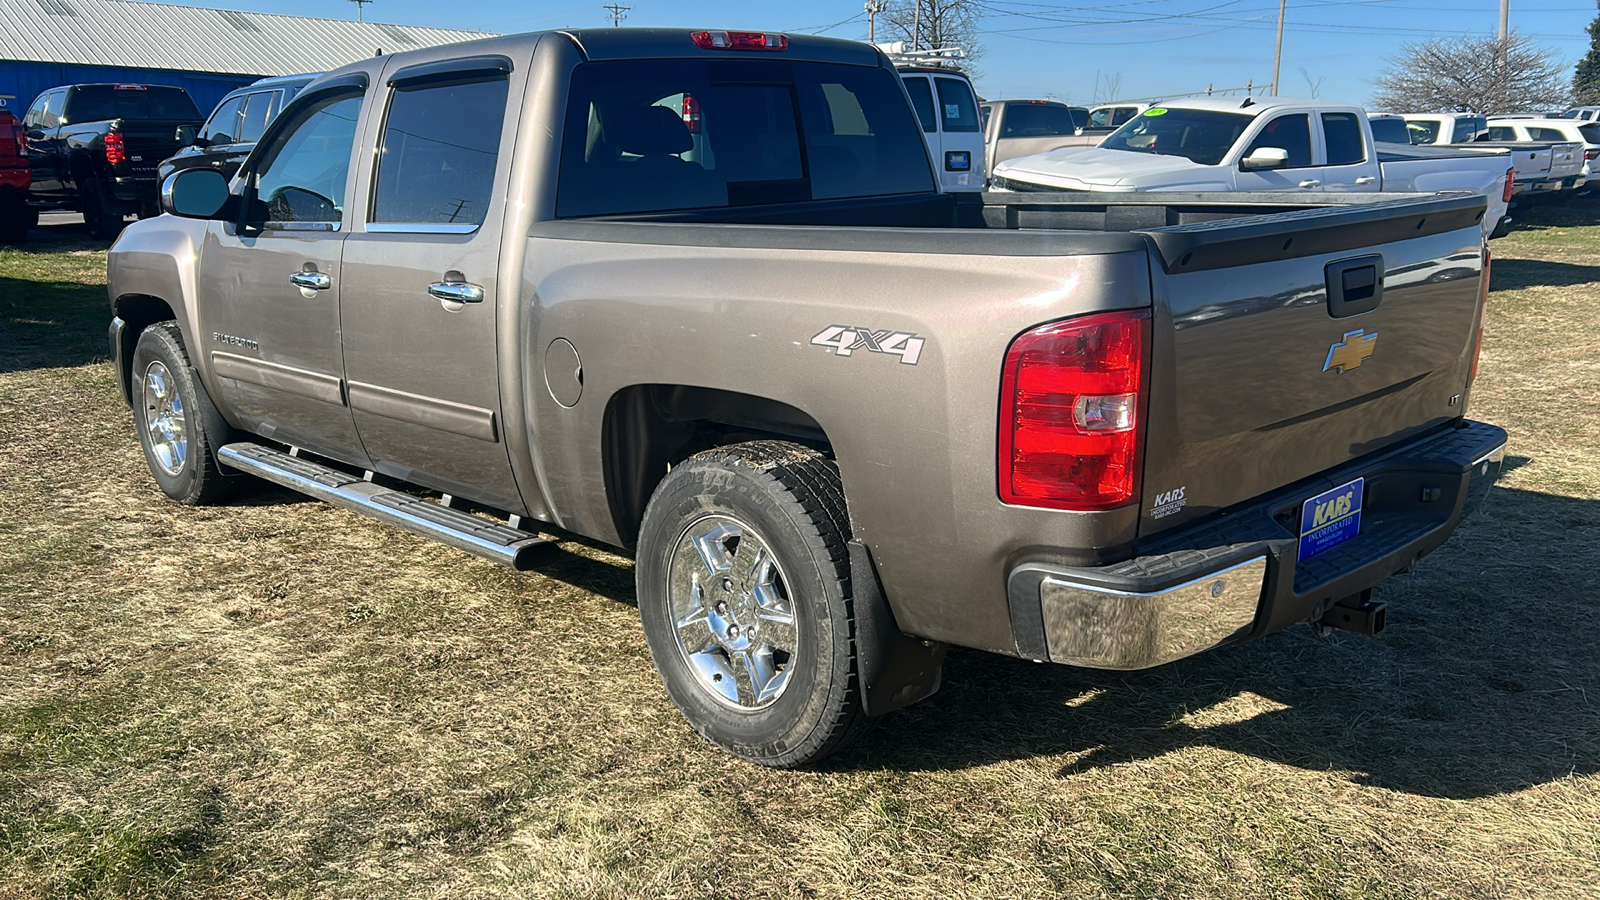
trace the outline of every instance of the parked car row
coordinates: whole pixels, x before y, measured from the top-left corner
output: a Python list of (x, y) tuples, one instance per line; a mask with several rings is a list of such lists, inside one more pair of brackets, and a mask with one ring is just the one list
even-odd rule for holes
[(1284, 98), (1201, 98), (1176, 101), (1147, 109), (1094, 147), (1070, 147), (1001, 163), (995, 168), (992, 189), (1009, 191), (1192, 192), (1208, 191), (1389, 192), (1468, 190), (1488, 197), (1489, 209), (1481, 224), (1487, 233), (1504, 232), (1511, 177), (1511, 155), (1504, 149), (1466, 148), (1405, 148), (1394, 144), (1376, 145), (1365, 112), (1358, 107)]
[(1373, 114), (1374, 137), (1379, 141), (1415, 145), (1448, 145), (1504, 148), (1512, 155), (1516, 168), (1513, 192), (1522, 198), (1568, 196), (1584, 188), (1591, 176), (1591, 165), (1600, 155), (1600, 122), (1585, 121), (1573, 110), (1562, 116), (1509, 115), (1488, 117), (1472, 112), (1417, 114)]
[(131, 83), (66, 85), (44, 91), (31, 103), (20, 122), (10, 112), (0, 112), (0, 241), (21, 241), (43, 211), (63, 210), (81, 212), (91, 236), (115, 238), (131, 213), (145, 219), (158, 214), (158, 183), (176, 169), (205, 164), (231, 176), (267, 126), (290, 99), (314, 78), (314, 74), (264, 79), (227, 95), (205, 121), (191, 98), (182, 88)]

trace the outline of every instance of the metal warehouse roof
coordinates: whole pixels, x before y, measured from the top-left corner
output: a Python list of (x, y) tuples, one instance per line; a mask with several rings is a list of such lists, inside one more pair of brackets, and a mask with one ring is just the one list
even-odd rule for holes
[(327, 70), (383, 52), (389, 53), (492, 36), (487, 33), (179, 6), (126, 0), (0, 0), (0, 60), (134, 67), (227, 73), (278, 75)]

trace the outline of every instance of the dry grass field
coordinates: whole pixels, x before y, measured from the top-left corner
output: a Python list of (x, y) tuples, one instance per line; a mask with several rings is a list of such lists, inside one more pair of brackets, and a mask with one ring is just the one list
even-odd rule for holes
[(104, 247), (81, 242), (76, 225), (39, 229), (32, 244), (0, 251), (0, 900), (43, 897), (663, 897), (1600, 898), (1600, 202), (1530, 212), (1520, 230), (1497, 243), (1486, 350), (1470, 413), (1509, 428), (1515, 464), (1480, 515), (1412, 573), (1382, 585), (1392, 624), (1382, 639), (1318, 638), (1303, 628), (1143, 673), (1100, 673), (952, 651), (940, 694), (892, 717), (822, 772), (769, 772), (705, 746), (676, 714), (652, 669), (635, 616), (630, 559), (569, 540), (544, 574), (517, 574), (265, 485), (231, 507), (193, 510), (166, 502), (147, 473), (105, 355)]

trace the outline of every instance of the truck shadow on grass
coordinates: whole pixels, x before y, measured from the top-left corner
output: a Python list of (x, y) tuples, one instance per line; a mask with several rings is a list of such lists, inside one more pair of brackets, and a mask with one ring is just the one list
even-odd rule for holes
[(1514, 259), (1495, 259), (1492, 264), (1491, 277), (1491, 289), (1495, 291), (1518, 290), (1533, 287), (1566, 287), (1596, 283), (1600, 283), (1600, 266), (1586, 265), (1538, 260)]
[[(1488, 506), (1413, 573), (1386, 581), (1377, 594), (1390, 603), (1390, 630), (1376, 641), (1341, 633), (1320, 641), (1305, 626), (1142, 673), (1093, 672), (962, 651), (951, 653), (940, 694), (884, 720), (876, 732), (839, 762), (846, 767), (956, 769), (1043, 755), (1072, 757), (1059, 771), (1064, 779), (1197, 746), (1241, 753), (1311, 771), (1341, 771), (1358, 783), (1424, 796), (1458, 799), (1489, 796), (1600, 770), (1600, 665), (1595, 662), (1592, 627), (1600, 556), (1600, 502), (1498, 488)], [(1538, 553), (1516, 553), (1518, 546), (1542, 548)]]
[(71, 282), (46, 282), (0, 275), (0, 373), (46, 368), (69, 368), (108, 358), (107, 330), (111, 317), (104, 286)]

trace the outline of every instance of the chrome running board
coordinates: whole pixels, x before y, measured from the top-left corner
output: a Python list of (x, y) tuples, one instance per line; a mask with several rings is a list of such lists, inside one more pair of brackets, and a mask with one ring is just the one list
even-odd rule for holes
[(326, 502), (337, 505), (523, 572), (535, 567), (537, 559), (556, 542), (539, 535), (453, 509), (431, 501), (365, 481), (362, 476), (350, 474), (258, 444), (244, 442), (225, 445), (217, 451), (220, 463)]

